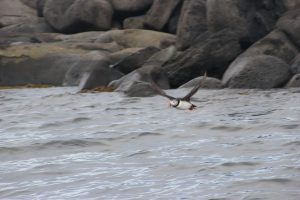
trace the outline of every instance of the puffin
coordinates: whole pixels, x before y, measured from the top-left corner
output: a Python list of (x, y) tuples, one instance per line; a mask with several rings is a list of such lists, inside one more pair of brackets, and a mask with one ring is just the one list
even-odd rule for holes
[(196, 93), (207, 76), (206, 72), (205, 71), (204, 78), (199, 81), (190, 92), (183, 97), (174, 97), (169, 95), (164, 91), (155, 83), (152, 81), (151, 80), (151, 85), (154, 90), (160, 95), (169, 99), (169, 106), (181, 110), (188, 110), (192, 111), (196, 109), (197, 106), (192, 103), (191, 102), (191, 97)]

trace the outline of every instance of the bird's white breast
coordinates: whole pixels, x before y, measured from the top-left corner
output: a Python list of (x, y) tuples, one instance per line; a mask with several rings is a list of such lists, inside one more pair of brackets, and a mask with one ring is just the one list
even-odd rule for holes
[(177, 107), (175, 108), (182, 109), (190, 109), (192, 105), (192, 104), (186, 101), (180, 101)]

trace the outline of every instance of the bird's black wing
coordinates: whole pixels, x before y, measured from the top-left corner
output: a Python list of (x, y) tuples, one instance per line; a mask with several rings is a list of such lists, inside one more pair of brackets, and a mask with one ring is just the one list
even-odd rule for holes
[(205, 80), (207, 76), (206, 72), (205, 71), (204, 78), (200, 80), (196, 86), (185, 96), (181, 99), (183, 100), (188, 101), (190, 101), (190, 99), (198, 90), (201, 86), (201, 85)]
[(157, 84), (152, 81), (151, 80), (151, 85), (154, 90), (160, 95), (165, 97), (169, 99), (177, 99), (173, 97), (167, 94), (165, 94), (167, 93), (163, 91)]

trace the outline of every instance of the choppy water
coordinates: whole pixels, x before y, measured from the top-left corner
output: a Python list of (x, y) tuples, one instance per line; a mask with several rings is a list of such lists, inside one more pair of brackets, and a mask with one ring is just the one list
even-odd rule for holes
[[(199, 106), (195, 112), (183, 111), (168, 108), (166, 100), (159, 96), (148, 98), (129, 98), (117, 93), (75, 94), (75, 88), (52, 88), (44, 89), (0, 90), (0, 199), (89, 199), (117, 199), (233, 199), (248, 200), (252, 199), (296, 200), (300, 199), (300, 90), (275, 90), (267, 91), (245, 90), (222, 90), (216, 91), (200, 90), (193, 101)], [(171, 94), (183, 94), (185, 90), (172, 90)]]

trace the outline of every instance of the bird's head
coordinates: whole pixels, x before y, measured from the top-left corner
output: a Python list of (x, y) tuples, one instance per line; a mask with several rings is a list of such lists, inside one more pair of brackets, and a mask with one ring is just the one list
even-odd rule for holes
[(175, 107), (179, 104), (179, 100), (177, 99), (171, 99), (170, 102), (170, 106)]

